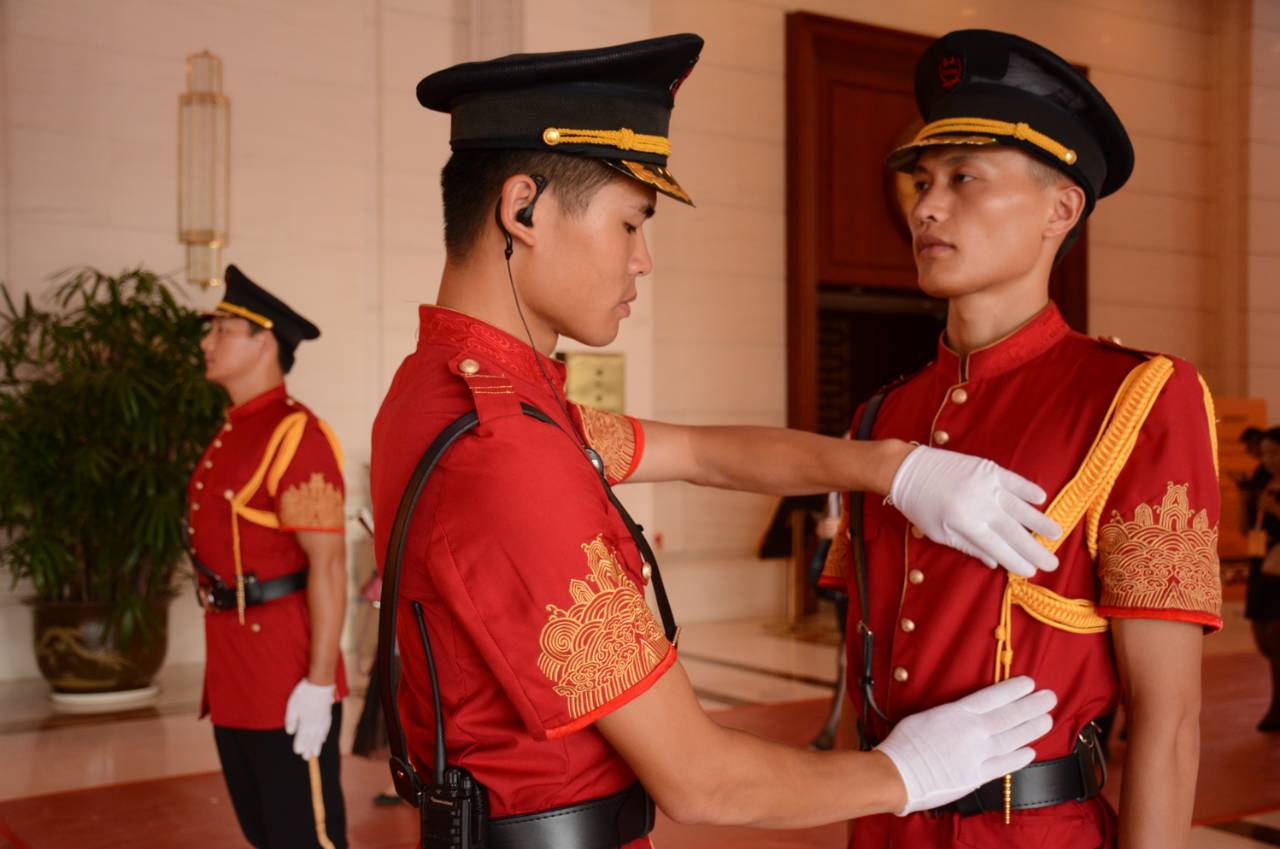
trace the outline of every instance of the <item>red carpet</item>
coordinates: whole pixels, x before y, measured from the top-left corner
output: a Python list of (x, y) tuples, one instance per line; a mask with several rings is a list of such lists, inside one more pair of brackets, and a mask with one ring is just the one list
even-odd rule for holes
[[(0, 849), (171, 849), (208, 846), (244, 846), (219, 773), (210, 773), (60, 793), (0, 803)], [(1230, 821), (1257, 812), (1280, 808), (1280, 734), (1260, 735), (1253, 728), (1267, 705), (1265, 662), (1256, 655), (1215, 656), (1205, 669), (1205, 697), (1202, 715), (1202, 761), (1194, 818), (1201, 823)], [(385, 849), (414, 846), (417, 826), (415, 812), (407, 806), (376, 809), (369, 800), (387, 782), (386, 764), (348, 756), (343, 762), (349, 837), (353, 849)], [(813, 849), (843, 846), (843, 824), (786, 833), (752, 829), (680, 826), (661, 817), (654, 841), (662, 849), (691, 849), (712, 846), (739, 849)], [(715, 714), (720, 723), (799, 745), (808, 741), (825, 717), (825, 702), (804, 702), (739, 708)], [(1106, 794), (1116, 799), (1119, 770), (1114, 770)], [(1123, 753), (1118, 742), (1114, 754)]]

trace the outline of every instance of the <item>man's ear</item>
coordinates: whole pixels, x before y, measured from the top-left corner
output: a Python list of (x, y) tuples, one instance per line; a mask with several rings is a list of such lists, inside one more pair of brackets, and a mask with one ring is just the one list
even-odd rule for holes
[(1083, 189), (1073, 182), (1065, 182), (1050, 189), (1054, 195), (1049, 217), (1043, 234), (1045, 238), (1063, 237), (1075, 227), (1082, 217), (1086, 204), (1086, 199)]
[(528, 174), (517, 174), (504, 180), (499, 199), (498, 218), (512, 239), (532, 248), (536, 242), (533, 226), (520, 223), (516, 218), (518, 212), (533, 203), (538, 191), (536, 183)]

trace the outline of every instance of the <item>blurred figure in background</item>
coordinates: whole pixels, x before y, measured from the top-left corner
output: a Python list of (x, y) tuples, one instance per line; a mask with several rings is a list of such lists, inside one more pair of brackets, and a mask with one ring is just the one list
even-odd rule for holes
[(1265, 432), (1260, 441), (1261, 464), (1253, 479), (1260, 482), (1250, 494), (1250, 515), (1255, 516), (1255, 526), (1266, 532), (1266, 555), (1250, 560), (1246, 600), (1246, 617), (1250, 620), (1254, 637), (1260, 651), (1270, 663), (1272, 692), (1269, 707), (1257, 728), (1265, 732), (1280, 732), (1280, 639), (1280, 426)]

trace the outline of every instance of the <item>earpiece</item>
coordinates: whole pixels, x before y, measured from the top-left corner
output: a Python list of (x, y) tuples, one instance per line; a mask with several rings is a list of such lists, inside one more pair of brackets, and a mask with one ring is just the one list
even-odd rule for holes
[[(528, 205), (518, 210), (514, 216), (516, 221), (525, 227), (533, 227), (532, 217), (535, 204), (546, 187), (547, 181), (545, 177), (537, 174), (529, 174), (530, 178), (534, 181), (536, 187), (535, 194)], [(513, 254), (514, 249), (512, 236), (503, 224), (501, 217), (501, 197), (495, 208), (495, 220), (498, 227), (505, 237), (505, 258), (509, 261)]]
[(537, 174), (531, 174), (530, 178), (534, 181), (536, 188), (534, 197), (527, 206), (517, 211), (515, 215), (516, 221), (527, 227), (533, 227), (533, 222), (532, 217), (535, 204), (546, 187), (547, 181), (545, 177)]

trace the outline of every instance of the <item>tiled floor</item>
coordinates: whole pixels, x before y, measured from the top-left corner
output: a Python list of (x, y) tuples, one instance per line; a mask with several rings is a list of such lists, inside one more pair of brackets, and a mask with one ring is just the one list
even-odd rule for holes
[[(173, 666), (163, 672), (161, 702), (157, 709), (112, 722), (58, 719), (49, 714), (42, 684), (35, 682), (0, 687), (0, 801), (62, 791), (216, 770), (218, 766), (209, 727), (193, 718), (200, 694), (201, 669)], [(836, 673), (834, 635), (819, 634), (816, 639), (796, 640), (779, 629), (751, 623), (688, 625), (682, 630), (681, 657), (706, 708), (714, 709), (828, 697)], [(1196, 849), (1238, 849), (1280, 845), (1280, 811), (1221, 826), (1195, 829), (1192, 845)], [(343, 749), (348, 749), (359, 702), (355, 697), (347, 703)], [(381, 788), (372, 786), (346, 786), (348, 800), (369, 798)]]

